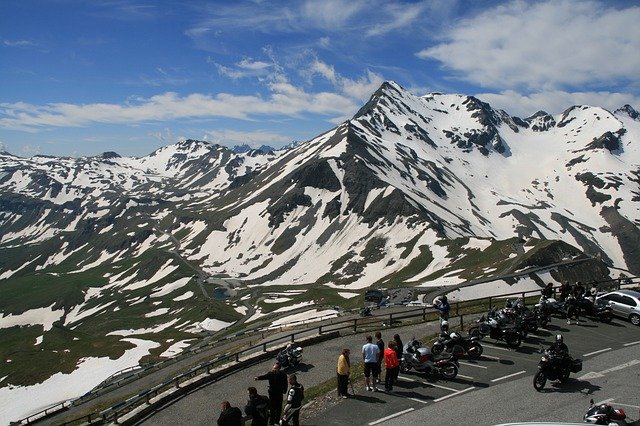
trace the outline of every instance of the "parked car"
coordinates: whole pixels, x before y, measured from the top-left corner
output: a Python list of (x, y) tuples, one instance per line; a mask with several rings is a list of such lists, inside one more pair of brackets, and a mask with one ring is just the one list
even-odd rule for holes
[(640, 325), (640, 292), (632, 290), (617, 290), (605, 294), (596, 298), (596, 301), (603, 300), (607, 301), (611, 307), (614, 315), (627, 319), (634, 325)]

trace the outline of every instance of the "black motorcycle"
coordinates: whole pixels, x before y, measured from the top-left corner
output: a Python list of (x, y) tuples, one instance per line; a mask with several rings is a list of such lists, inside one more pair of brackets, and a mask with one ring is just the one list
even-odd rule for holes
[(302, 358), (303, 348), (299, 346), (292, 346), (287, 348), (283, 349), (277, 354), (276, 358), (276, 362), (280, 364), (283, 369), (292, 366), (297, 366), (301, 362)]
[(456, 354), (458, 358), (462, 355), (466, 354), (471, 359), (476, 359), (480, 358), (483, 352), (483, 348), (479, 341), (479, 337), (463, 336), (456, 332), (450, 334), (442, 333), (433, 345), (431, 351), (434, 355), (438, 355), (445, 351)]
[(579, 308), (582, 315), (592, 318), (594, 318), (604, 323), (611, 323), (613, 316), (612, 309), (605, 300), (600, 300), (595, 303), (590, 299), (586, 298), (582, 298), (577, 301), (577, 305)]
[(359, 314), (360, 314), (361, 317), (365, 317), (372, 316), (372, 309), (369, 307), (365, 307), (361, 309)]
[(558, 381), (565, 383), (568, 379), (571, 373), (576, 373), (582, 370), (582, 360), (572, 358), (568, 355), (559, 355), (547, 350), (542, 356), (538, 365), (538, 370), (534, 376), (533, 381), (533, 386), (537, 391), (541, 391), (544, 387), (547, 380)]
[(477, 321), (478, 325), (469, 329), (469, 336), (481, 339), (482, 337), (487, 336), (496, 340), (502, 340), (511, 348), (516, 348), (520, 346), (522, 342), (523, 335), (517, 330), (513, 324), (509, 324), (508, 319), (505, 315), (500, 313), (496, 314), (495, 310), (491, 310), (486, 318), (484, 315)]

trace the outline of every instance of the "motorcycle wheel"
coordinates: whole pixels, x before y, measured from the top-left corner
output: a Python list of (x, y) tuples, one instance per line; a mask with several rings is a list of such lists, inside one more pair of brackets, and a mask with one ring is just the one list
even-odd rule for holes
[(441, 367), (440, 368), (440, 373), (445, 379), (449, 380), (453, 379), (457, 376), (458, 372), (458, 368), (455, 364), (451, 362), (448, 362)]
[(467, 349), (467, 353), (470, 359), (477, 359), (481, 357), (483, 352), (483, 346), (476, 342), (469, 345)]
[(562, 374), (559, 380), (562, 383), (566, 383), (568, 380), (570, 375), (570, 371), (568, 368), (564, 370), (563, 369)]
[(538, 326), (544, 328), (546, 327), (549, 321), (548, 317), (538, 318)]
[(522, 339), (520, 335), (513, 333), (515, 334), (507, 334), (505, 337), (505, 341), (508, 347), (513, 348), (517, 348), (521, 345)]
[(533, 381), (533, 385), (535, 389), (539, 392), (544, 388), (547, 379), (545, 373), (540, 370), (534, 375)]
[(432, 346), (431, 350), (432, 354), (437, 355), (441, 354), (442, 353), (444, 349), (444, 345), (441, 343), (436, 343)]
[(601, 322), (609, 324), (612, 320), (612, 315), (610, 314), (605, 314), (601, 315), (600, 318), (599, 318)]
[(478, 327), (475, 327), (469, 330), (469, 336), (479, 338), (481, 337), (480, 332)]

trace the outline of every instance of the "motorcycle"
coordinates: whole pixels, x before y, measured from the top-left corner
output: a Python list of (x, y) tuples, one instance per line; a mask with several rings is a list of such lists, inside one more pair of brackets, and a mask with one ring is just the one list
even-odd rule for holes
[(626, 425), (630, 424), (626, 420), (626, 414), (623, 408), (614, 408), (610, 405), (605, 403), (596, 406), (591, 398), (589, 407), (583, 418), (584, 423), (598, 424), (603, 425)]
[(568, 379), (571, 373), (576, 373), (582, 371), (582, 360), (572, 358), (568, 355), (558, 355), (548, 350), (546, 350), (539, 361), (538, 370), (534, 376), (533, 381), (534, 388), (539, 392), (544, 388), (547, 380), (556, 380), (565, 383)]
[(422, 346), (422, 343), (414, 339), (403, 346), (403, 355), (400, 364), (400, 372), (405, 373), (412, 369), (418, 372), (423, 372), (427, 374), (434, 373), (438, 374), (448, 380), (454, 379), (458, 373), (459, 363), (455, 354), (439, 358), (435, 358), (429, 349)]
[(362, 317), (372, 316), (372, 311), (370, 307), (365, 307), (361, 309), (359, 314), (360, 314), (361, 318)]
[(303, 348), (299, 346), (292, 346), (287, 348), (283, 349), (277, 354), (276, 358), (276, 362), (280, 364), (283, 369), (292, 366), (296, 366), (300, 363), (302, 358)]
[(473, 337), (469, 336), (465, 337), (456, 332), (450, 334), (442, 333), (431, 347), (431, 353), (435, 355), (439, 355), (445, 350), (451, 353), (460, 353), (463, 355), (466, 353), (470, 359), (476, 359), (480, 358), (483, 352), (483, 348), (479, 341), (479, 337)]
[(613, 317), (612, 309), (606, 301), (599, 300), (599, 301), (595, 303), (590, 299), (586, 298), (582, 298), (578, 300), (578, 306), (582, 314), (589, 317), (594, 318), (604, 323), (610, 323)]
[(567, 314), (567, 308), (565, 302), (559, 302), (553, 298), (549, 298), (542, 296), (539, 301), (539, 303), (535, 305), (535, 309), (547, 316), (554, 315), (558, 316), (562, 318), (566, 318)]
[(469, 336), (481, 339), (486, 336), (496, 340), (504, 340), (508, 347), (512, 348), (516, 348), (520, 346), (522, 342), (522, 335), (514, 326), (509, 324), (505, 315), (501, 313), (496, 314), (495, 309), (488, 312), (487, 318), (484, 315), (476, 321), (479, 326), (471, 327), (468, 332)]

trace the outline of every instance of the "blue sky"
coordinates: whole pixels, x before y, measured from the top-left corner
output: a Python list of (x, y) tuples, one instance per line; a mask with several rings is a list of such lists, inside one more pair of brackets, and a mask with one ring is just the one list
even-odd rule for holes
[(434, 92), (471, 94), (515, 116), (526, 117), (541, 109), (556, 114), (575, 104), (591, 104), (613, 110), (627, 103), (640, 107), (640, 4), (635, 1), (470, 1), (309, 0), (289, 1), (245, 0), (232, 1), (140, 0), (23, 0), (0, 2), (0, 147), (16, 155), (86, 156), (112, 150), (127, 156), (142, 156), (183, 138), (199, 139), (231, 146), (242, 143), (279, 147), (294, 140), (307, 140), (352, 116), (384, 80), (393, 80), (418, 95)]

